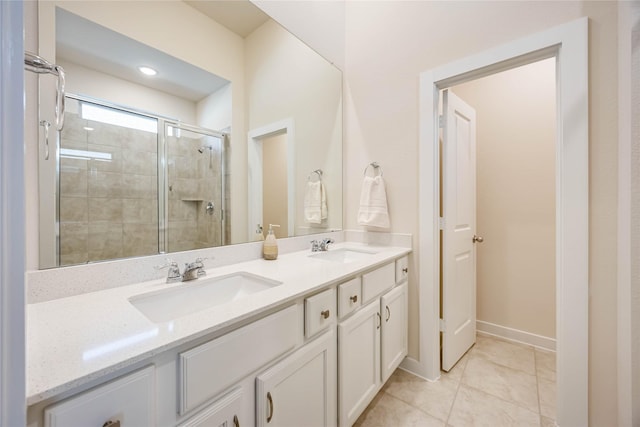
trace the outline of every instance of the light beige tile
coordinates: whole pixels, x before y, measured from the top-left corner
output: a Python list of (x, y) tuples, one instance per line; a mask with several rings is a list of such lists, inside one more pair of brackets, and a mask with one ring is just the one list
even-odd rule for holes
[(68, 197), (60, 196), (60, 222), (87, 222), (88, 218), (88, 203), (86, 197)]
[(535, 360), (533, 347), (509, 342), (478, 334), (475, 346), (473, 347), (472, 352), (475, 357), (480, 357), (500, 365), (519, 370), (535, 376)]
[(73, 254), (88, 254), (88, 225), (85, 223), (60, 223), (60, 252), (61, 256), (65, 256)]
[(92, 261), (102, 260), (115, 258), (119, 258), (123, 256), (122, 245), (122, 224), (100, 223), (93, 223), (89, 225), (89, 259)]
[(154, 254), (158, 254), (158, 231), (157, 224), (123, 224), (123, 256), (138, 256)]
[(82, 253), (60, 254), (60, 260), (61, 266), (66, 266), (79, 264), (83, 264), (88, 262), (88, 255), (87, 251)]
[(152, 199), (157, 197), (157, 193), (152, 191), (153, 189), (153, 182), (156, 181), (155, 177), (142, 175), (136, 175), (126, 174), (122, 176), (122, 192), (123, 198), (146, 199)]
[(117, 198), (122, 197), (123, 175), (119, 173), (97, 171), (93, 171), (89, 174), (88, 183), (88, 193), (89, 197), (102, 198)]
[(539, 378), (543, 378), (552, 381), (556, 382), (556, 354), (555, 352), (538, 349), (536, 347), (535, 351), (536, 367), (536, 371)]
[(61, 165), (60, 178), (60, 192), (61, 196), (80, 197), (86, 197), (88, 189), (87, 171), (79, 168), (67, 167), (62, 168)]
[(510, 401), (537, 413), (538, 411), (538, 403), (536, 381), (535, 375), (531, 375), (524, 372), (499, 365), (476, 356), (473, 352), (465, 369), (461, 382), (464, 384), (500, 398)]
[(123, 212), (122, 205), (123, 203), (121, 198), (88, 198), (89, 214), (89, 220), (92, 222), (102, 222), (117, 223), (122, 222)]
[(557, 427), (555, 420), (548, 418), (544, 416), (541, 416), (540, 419), (540, 426), (543, 427)]
[(450, 426), (457, 427), (477, 426), (478, 427), (511, 427), (515, 426), (522, 427), (538, 427), (540, 424), (539, 415), (533, 412), (519, 406), (478, 390), (461, 385), (458, 391), (448, 423)]
[(122, 148), (127, 149), (134, 149), (138, 151), (141, 151), (157, 153), (157, 134), (152, 133), (148, 132), (140, 132), (133, 138), (122, 139), (121, 144)]
[(362, 415), (358, 419), (353, 427), (386, 427), (391, 426), (414, 427), (444, 427), (444, 422), (428, 415), (402, 401), (395, 398), (385, 393), (379, 393)]
[(128, 174), (157, 176), (157, 155), (154, 153), (135, 150), (123, 150), (122, 155), (123, 155), (122, 168), (123, 173)]
[(539, 378), (538, 381), (538, 390), (540, 402), (540, 411), (541, 415), (545, 416), (552, 419), (556, 419), (556, 385), (555, 381), (550, 381), (545, 379)]
[(158, 219), (158, 203), (157, 199), (123, 199), (122, 214), (124, 224), (125, 223), (152, 223), (157, 225)]
[(384, 392), (413, 406), (440, 420), (446, 421), (451, 409), (454, 400), (457, 387), (457, 382), (451, 380), (445, 377), (441, 377), (440, 381), (430, 382), (422, 379), (404, 371), (397, 369), (392, 375), (383, 388)]
[(454, 366), (449, 372), (441, 371), (441, 378), (451, 380), (459, 383), (465, 368), (471, 355), (473, 347), (468, 351), (463, 356)]
[(94, 144), (106, 145), (118, 147), (122, 146), (122, 142), (125, 138), (124, 136), (126, 129), (119, 126), (93, 121), (88, 121), (88, 126), (92, 127), (94, 130), (88, 133), (88, 142)]

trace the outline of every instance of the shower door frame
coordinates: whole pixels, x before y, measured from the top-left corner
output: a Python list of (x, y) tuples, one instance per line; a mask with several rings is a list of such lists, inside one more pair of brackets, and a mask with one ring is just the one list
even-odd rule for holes
[(158, 235), (159, 239), (159, 253), (165, 255), (169, 239), (168, 233), (169, 211), (168, 202), (169, 204), (168, 190), (169, 186), (167, 168), (167, 158), (168, 160), (166, 137), (167, 139), (166, 130), (167, 126), (171, 126), (175, 128), (191, 132), (219, 138), (221, 141), (220, 164), (220, 183), (221, 187), (220, 208), (221, 216), (220, 220), (221, 234), (221, 242), (219, 246), (223, 246), (226, 239), (226, 223), (225, 200), (226, 195), (225, 190), (226, 179), (225, 156), (225, 147), (227, 134), (202, 127), (185, 124), (178, 120), (163, 118), (158, 118), (158, 190), (159, 196), (161, 187), (163, 192), (161, 204), (159, 198), (159, 212), (158, 223), (159, 231)]

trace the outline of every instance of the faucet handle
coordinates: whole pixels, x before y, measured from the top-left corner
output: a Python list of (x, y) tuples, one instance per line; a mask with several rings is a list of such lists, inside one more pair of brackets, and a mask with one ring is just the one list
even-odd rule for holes
[(168, 268), (166, 283), (170, 283), (180, 281), (182, 277), (179, 268), (178, 263), (168, 258), (167, 257), (165, 264), (156, 266), (153, 267), (157, 270)]

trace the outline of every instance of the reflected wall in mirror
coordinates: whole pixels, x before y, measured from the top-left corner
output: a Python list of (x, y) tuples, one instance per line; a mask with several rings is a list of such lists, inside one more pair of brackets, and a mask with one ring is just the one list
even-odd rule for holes
[[(257, 228), (284, 221), (277, 235), (283, 237), (342, 229), (342, 97), (341, 72), (247, 1), (235, 1), (191, 2), (173, 1), (153, 3), (153, 14), (145, 2), (39, 1), (39, 54), (63, 66), (67, 72), (68, 110), (66, 127), (58, 138), (52, 162), (43, 159), (44, 141), (42, 137), (39, 173), (40, 213), (40, 268), (254, 241), (258, 239)], [(152, 120), (151, 130), (132, 129), (121, 121), (110, 123), (85, 117), (82, 110), (92, 106)], [(325, 200), (325, 217), (319, 219), (308, 213), (316, 209), (316, 198), (310, 198), (309, 175), (320, 170)], [(46, 119), (48, 101), (42, 86), (48, 84), (41, 79), (40, 120)], [(157, 69), (156, 77), (140, 75), (136, 67), (143, 65)], [(269, 142), (269, 150), (260, 149), (265, 140)], [(279, 136), (278, 150), (273, 138)]]

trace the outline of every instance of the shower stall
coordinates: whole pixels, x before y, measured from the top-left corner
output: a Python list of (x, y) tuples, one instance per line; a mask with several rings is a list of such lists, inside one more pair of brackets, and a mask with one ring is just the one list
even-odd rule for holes
[[(65, 126), (60, 135), (55, 157), (55, 171), (50, 174), (41, 165), (41, 187), (53, 184), (55, 197), (48, 202), (54, 212), (55, 243), (49, 266), (69, 265), (118, 258), (188, 250), (225, 244), (225, 148), (226, 134), (182, 123), (177, 121), (79, 96), (66, 94)], [(41, 221), (41, 233), (52, 233)], [(53, 182), (46, 178), (55, 175)]]

